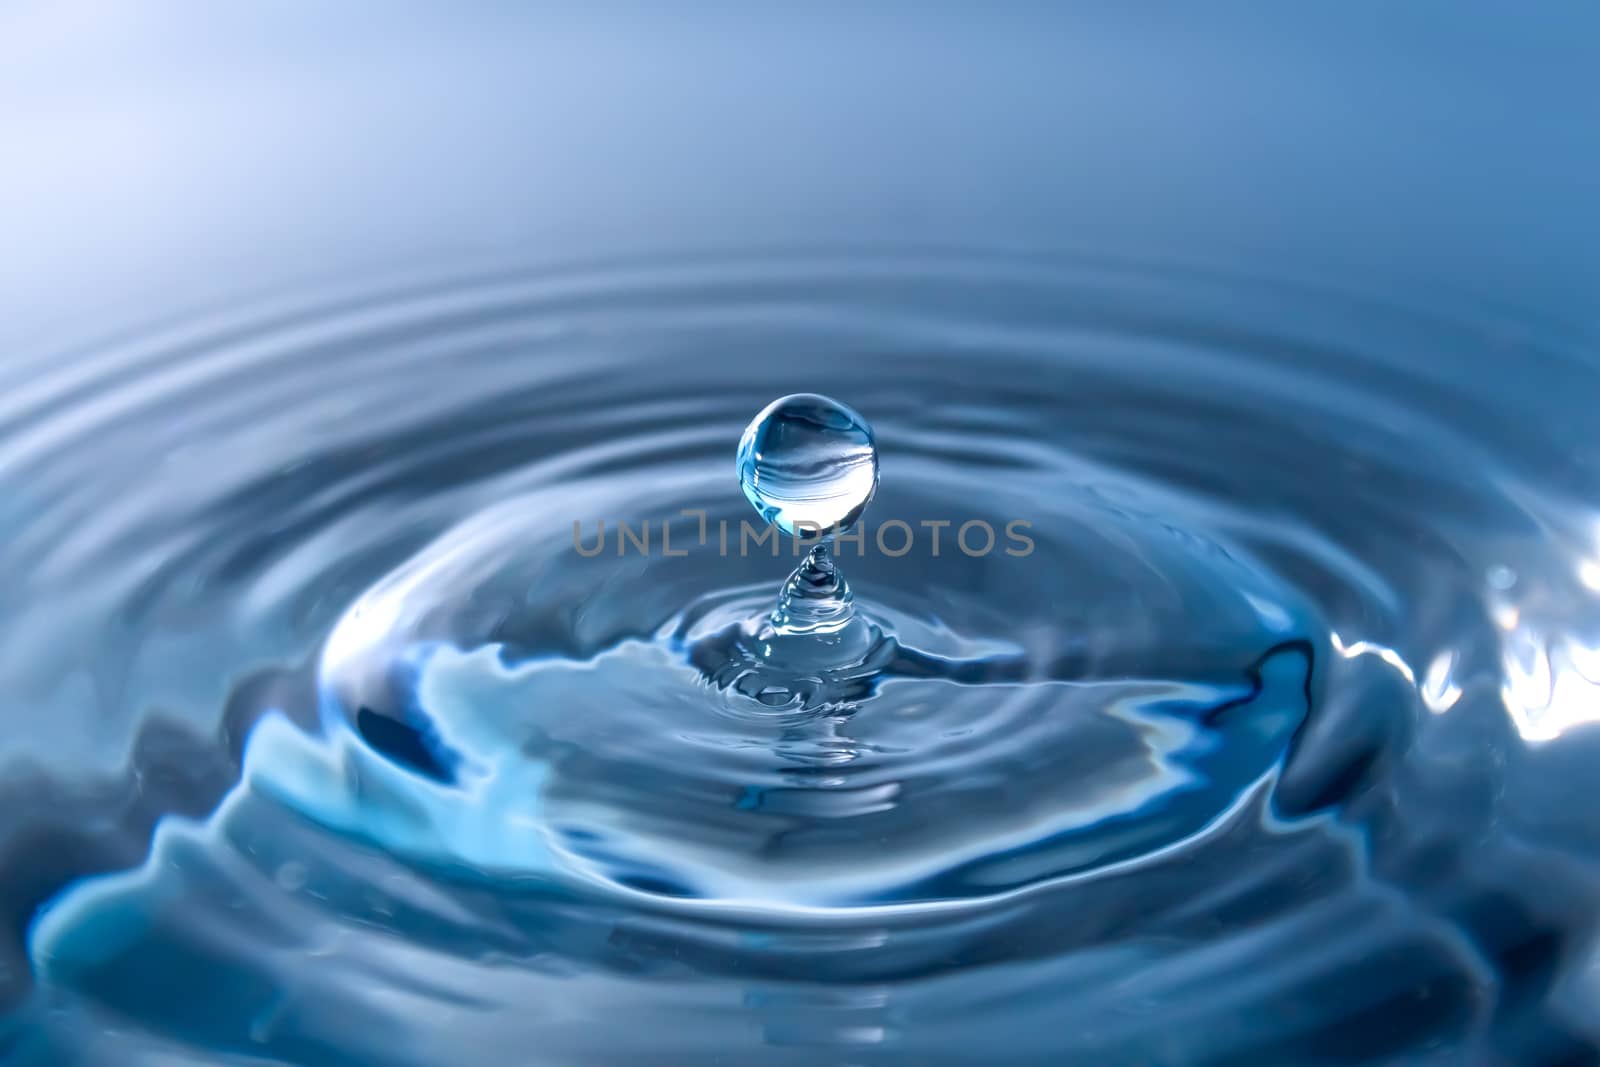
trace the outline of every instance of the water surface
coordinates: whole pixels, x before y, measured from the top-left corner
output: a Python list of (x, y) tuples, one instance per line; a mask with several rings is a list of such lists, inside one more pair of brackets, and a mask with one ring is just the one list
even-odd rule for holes
[[(39, 501), (4, 552), (35, 584), (71, 572), (78, 587), (7, 647), (8, 670), (52, 712), (11, 742), (5, 904), (20, 938), (8, 962), (6, 1044), (16, 1061), (490, 1063), (532, 1047), (549, 1063), (891, 1063), (1582, 1062), (1590, 1055), (1597, 832), (1581, 799), (1600, 686), (1600, 545), (1588, 420), (1596, 365), (1566, 337), (1335, 290), (1155, 264), (994, 255), (852, 253), (502, 270), (258, 308), (131, 341), (96, 375), (70, 362), (13, 397), (6, 470)], [(731, 462), (741, 428), (770, 397), (816, 382), (873, 417), (883, 477), (863, 526), (892, 518), (1031, 522), (1029, 554), (836, 549), (861, 613), (894, 639), (895, 663), (829, 702), (766, 702), (717, 684), (703, 654), (727, 628), (769, 610), (794, 557), (698, 543), (698, 521), (754, 519)], [(571, 525), (672, 519), (679, 549), (580, 554)], [(168, 452), (159, 471), (138, 462), (177, 425), (203, 426), (231, 447)], [(97, 648), (93, 673), (65, 669), (64, 649)], [(70, 737), (82, 756), (70, 775), (49, 758)], [(1497, 372), (1510, 345), (1522, 358), (1515, 382)]]

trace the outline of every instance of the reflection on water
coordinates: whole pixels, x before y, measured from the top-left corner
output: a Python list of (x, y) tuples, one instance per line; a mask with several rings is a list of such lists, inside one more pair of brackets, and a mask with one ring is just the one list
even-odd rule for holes
[[(1545, 386), (1594, 373), (1589, 355), (1558, 342), (1535, 347), (1518, 382), (1454, 376), (1438, 356), (1472, 359), (1473, 322), (1233, 275), (1032, 257), (859, 254), (489, 273), (329, 304), (271, 308), (132, 346), (119, 374), (87, 378), (70, 362), (34, 380), (5, 437), (16, 485), (42, 495), (0, 560), (51, 604), (7, 652), (10, 672), (54, 722), (15, 737), (4, 840), (15, 948), (6, 961), (6, 1048), (16, 1061), (383, 1063), (495, 1062), (535, 1046), (552, 1062), (928, 1063), (1581, 1062), (1591, 1054), (1597, 842), (1580, 791), (1594, 749), (1597, 595), (1579, 579), (1597, 517), (1569, 476), (1588, 394)], [(751, 651), (793, 555), (721, 550), (694, 531), (750, 515), (729, 463), (749, 414), (793, 383), (796, 366), (872, 417), (884, 473), (869, 517), (1033, 522), (1031, 554), (842, 551), (871, 648), (849, 677), (816, 675), (826, 699), (770, 700), (769, 669), (800, 661)], [(684, 512), (673, 552), (578, 552), (571, 524), (603, 516), (632, 525)], [(176, 423), (205, 426), (209, 449), (166, 450)]]

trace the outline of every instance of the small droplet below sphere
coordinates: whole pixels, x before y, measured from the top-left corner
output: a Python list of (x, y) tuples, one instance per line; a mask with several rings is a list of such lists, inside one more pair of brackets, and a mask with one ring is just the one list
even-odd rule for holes
[(795, 394), (778, 399), (761, 411), (745, 430), (737, 452), (737, 468), (743, 492), (764, 518), (788, 535), (844, 532), (860, 518), (878, 484), (878, 459), (873, 431), (863, 417), (846, 405), (818, 394)]

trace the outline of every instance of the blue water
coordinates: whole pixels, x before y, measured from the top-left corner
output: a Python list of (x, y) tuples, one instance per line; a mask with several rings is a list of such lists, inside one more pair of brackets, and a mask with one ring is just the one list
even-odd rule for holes
[[(1600, 1062), (1600, 821), (1590, 795), (1600, 724), (1600, 251), (1600, 146), (1582, 104), (1600, 91), (1600, 19), (1583, 6), (1351, 5), (1318, 12), (922, 7), (798, 12), (474, 7), (426, 21), (295, 4), (81, 18), (54, 4), (0, 15), (14, 147), (0, 220), (19, 239), (0, 260), (0, 697), (0, 1063), (32, 1065), (1173, 1065), (1582, 1065)], [(819, 548), (782, 530), (836, 517), (848, 527)]]

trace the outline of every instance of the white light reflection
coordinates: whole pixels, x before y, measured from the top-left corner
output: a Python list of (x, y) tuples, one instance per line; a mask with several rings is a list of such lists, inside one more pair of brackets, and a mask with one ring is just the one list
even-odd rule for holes
[(1600, 723), (1600, 648), (1586, 646), (1570, 635), (1547, 637), (1525, 624), (1507, 632), (1503, 640), (1503, 670), (1502, 700), (1520, 736), (1531, 743), (1554, 740), (1572, 728), (1587, 723)]
[(1337, 632), (1330, 632), (1331, 642), (1335, 650), (1344, 658), (1351, 659), (1366, 655), (1375, 656), (1393, 668), (1404, 677), (1409, 684), (1416, 685), (1415, 673), (1408, 663), (1393, 649), (1373, 642), (1358, 640), (1346, 644)]
[(1422, 700), (1432, 713), (1441, 714), (1453, 707), (1462, 696), (1462, 688), (1453, 680), (1458, 658), (1456, 652), (1447, 650), (1437, 654), (1428, 667), (1419, 689)]
[(1375, 657), (1396, 671), (1409, 684), (1416, 687), (1425, 706), (1434, 714), (1442, 714), (1454, 706), (1462, 695), (1462, 689), (1454, 680), (1458, 654), (1451, 650), (1441, 651), (1431, 662), (1420, 683), (1413, 668), (1392, 648), (1371, 641), (1359, 640), (1347, 642), (1335, 631), (1330, 635), (1333, 648), (1344, 658), (1353, 659), (1363, 656)]
[[(1590, 603), (1584, 596), (1573, 597), (1566, 583), (1557, 581), (1531, 585), (1516, 606), (1503, 595), (1494, 595), (1492, 581), (1488, 607), (1491, 620), (1501, 632), (1502, 701), (1520, 737), (1529, 742), (1551, 742), (1573, 728), (1588, 723), (1600, 723), (1600, 632)], [(1580, 551), (1572, 573), (1587, 591), (1600, 593), (1600, 523), (1596, 523), (1593, 555)]]
[(1577, 571), (1579, 579), (1586, 587), (1592, 591), (1600, 593), (1600, 561), (1594, 560), (1582, 560), (1579, 565)]

